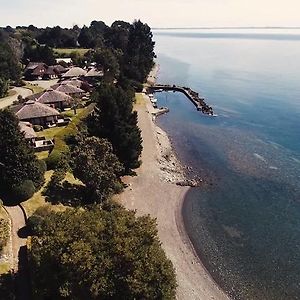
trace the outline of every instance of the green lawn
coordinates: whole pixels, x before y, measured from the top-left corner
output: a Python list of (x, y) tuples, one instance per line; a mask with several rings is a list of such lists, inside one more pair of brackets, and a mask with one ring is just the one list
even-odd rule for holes
[(0, 275), (5, 274), (9, 272), (11, 268), (10, 269), (10, 264), (7, 262), (3, 262), (1, 263), (0, 264)]
[(30, 83), (27, 82), (25, 86), (23, 87), (26, 88), (30, 89), (33, 93), (34, 94), (40, 93), (44, 91), (45, 89), (40, 86), (36, 85), (34, 85)]
[(47, 158), (49, 154), (49, 151), (42, 151), (40, 152), (36, 152), (35, 154), (39, 160), (42, 160)]
[[(28, 217), (32, 215), (38, 208), (42, 207), (47, 206), (51, 208), (51, 210), (60, 211), (66, 209), (66, 207), (61, 204), (57, 205), (53, 205), (47, 202), (46, 203), (45, 196), (42, 195), (44, 189), (49, 182), (54, 171), (50, 170), (51, 171), (46, 171), (45, 176), (45, 183), (43, 187), (37, 192), (28, 200), (22, 203), (22, 205), (26, 212)], [(66, 175), (65, 180), (72, 184), (81, 185), (82, 185), (81, 181), (78, 180), (74, 178), (73, 174), (68, 172)]]
[(2, 206), (1, 204), (0, 209), (0, 218), (5, 219), (9, 220), (8, 219), (8, 217), (6, 212)]
[(91, 49), (79, 48), (54, 48), (54, 52), (56, 52), (58, 54), (63, 54), (70, 55), (71, 53), (76, 52), (80, 55), (82, 56), (90, 50)]

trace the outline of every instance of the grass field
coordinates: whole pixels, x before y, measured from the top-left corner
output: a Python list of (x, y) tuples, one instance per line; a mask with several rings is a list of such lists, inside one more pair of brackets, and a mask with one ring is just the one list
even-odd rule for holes
[(61, 55), (62, 54), (70, 55), (71, 53), (75, 52), (82, 56), (90, 50), (91, 49), (77, 48), (56, 48), (55, 47), (54, 52), (56, 52), (56, 53)]
[(8, 273), (10, 270), (10, 264), (7, 262), (3, 262), (1, 263), (0, 264), (0, 275)]
[[(59, 211), (64, 210), (66, 207), (61, 204), (57, 205), (53, 205), (46, 201), (45, 198), (42, 194), (45, 188), (49, 182), (53, 173), (52, 169), (51, 171), (46, 171), (45, 176), (45, 183), (43, 187), (37, 192), (28, 200), (22, 203), (22, 205), (26, 212), (28, 217), (32, 216), (35, 211), (41, 207), (48, 206), (52, 209), (50, 210)], [(72, 184), (81, 185), (83, 184), (78, 180), (74, 178), (73, 174), (72, 174), (68, 172), (66, 175), (65, 180)]]
[(34, 94), (36, 94), (44, 91), (45, 89), (40, 86), (31, 84), (32, 83), (25, 83), (27, 84), (23, 87), (30, 89), (33, 93)]
[(143, 93), (136, 93), (135, 96), (135, 104), (143, 104), (145, 102), (144, 98), (143, 94), (144, 95)]

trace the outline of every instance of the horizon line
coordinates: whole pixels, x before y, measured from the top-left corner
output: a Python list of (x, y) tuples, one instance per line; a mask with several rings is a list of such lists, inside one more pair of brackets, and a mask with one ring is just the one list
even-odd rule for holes
[(150, 29), (157, 30), (168, 30), (187, 29), (300, 29), (300, 26), (213, 26), (207, 27), (204, 26), (200, 27), (153, 27)]

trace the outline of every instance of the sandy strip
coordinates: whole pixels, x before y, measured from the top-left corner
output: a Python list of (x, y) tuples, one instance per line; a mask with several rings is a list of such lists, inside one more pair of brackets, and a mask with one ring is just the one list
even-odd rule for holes
[(137, 177), (125, 177), (124, 180), (130, 186), (120, 196), (120, 200), (126, 208), (136, 210), (138, 215), (148, 214), (157, 219), (159, 235), (160, 239), (168, 257), (171, 259), (176, 270), (178, 286), (177, 291), (177, 299), (201, 299), (205, 300), (210, 299), (228, 299), (214, 282), (199, 260), (194, 251), (184, 229), (181, 212), (181, 208), (184, 197), (189, 188), (185, 187), (177, 186), (174, 182), (182, 179), (184, 173), (172, 151), (170, 142), (166, 134), (154, 124), (152, 114), (153, 109), (148, 97), (144, 96), (144, 101), (139, 101), (135, 108), (138, 113), (139, 125), (142, 131), (143, 142), (142, 165), (137, 171)]

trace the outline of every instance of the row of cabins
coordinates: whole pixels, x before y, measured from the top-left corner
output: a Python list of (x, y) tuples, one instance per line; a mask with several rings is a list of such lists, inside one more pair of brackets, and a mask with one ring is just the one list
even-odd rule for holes
[(99, 70), (95, 67), (91, 67), (87, 69), (83, 69), (79, 67), (66, 68), (61, 65), (48, 66), (44, 63), (36, 62), (30, 62), (25, 69), (24, 74), (24, 78), (27, 80), (57, 79), (58, 78), (66, 79), (70, 78), (79, 77), (85, 78), (87, 81), (95, 79), (98, 79), (104, 75), (103, 70)]
[(20, 128), (22, 132), (24, 132), (25, 137), (33, 147), (37, 151), (51, 150), (54, 145), (52, 140), (48, 140), (37, 136), (34, 130), (34, 126), (37, 125), (41, 126), (45, 128), (56, 126), (65, 126), (70, 120), (69, 118), (65, 118), (59, 113), (67, 108), (75, 107), (80, 100), (86, 95), (86, 91), (80, 88), (84, 82), (78, 79), (71, 79), (56, 84), (44, 92), (27, 97), (25, 102), (12, 106), (11, 108), (14, 112), (20, 121)]

